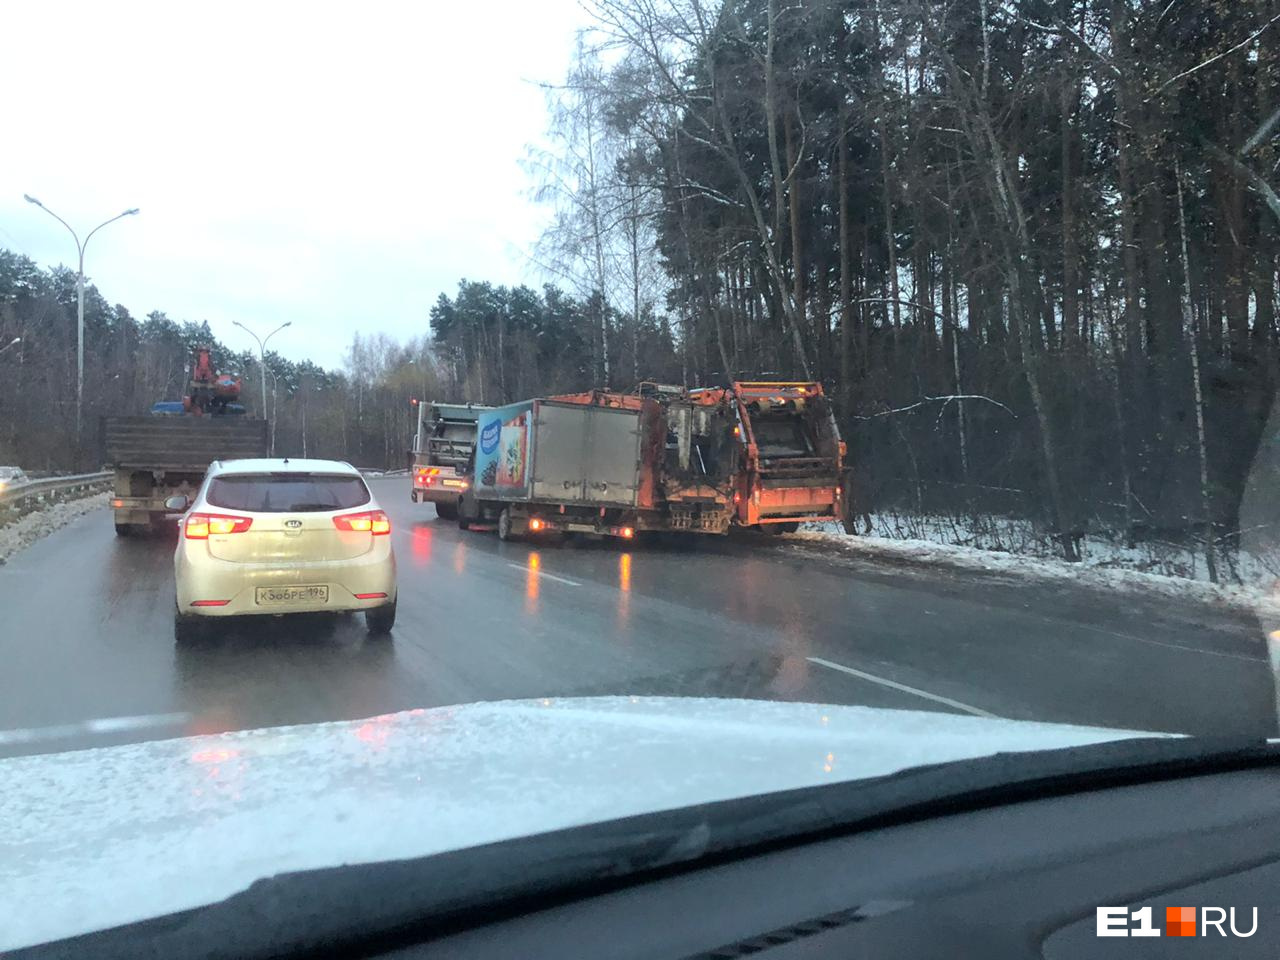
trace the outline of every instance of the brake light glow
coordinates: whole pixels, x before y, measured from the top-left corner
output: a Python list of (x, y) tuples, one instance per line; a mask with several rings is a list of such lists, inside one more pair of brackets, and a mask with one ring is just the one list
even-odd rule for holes
[(378, 510), (342, 515), (333, 517), (333, 523), (338, 530), (348, 532), (370, 532), (374, 535), (386, 535), (390, 533), (390, 522), (384, 511)]
[(111, 499), (111, 504), (112, 508), (119, 508), (123, 507), (124, 503), (123, 499)]
[(224, 515), (195, 513), (188, 516), (184, 526), (184, 536), (188, 539), (207, 539), (211, 534), (220, 535), (242, 533), (250, 529), (253, 518)]
[(542, 529), (544, 524), (542, 520), (538, 518), (532, 518), (529, 522), (530, 530), (537, 532)]
[(631, 539), (634, 535), (634, 529), (629, 526), (624, 526), (619, 531), (621, 536), (626, 539)]

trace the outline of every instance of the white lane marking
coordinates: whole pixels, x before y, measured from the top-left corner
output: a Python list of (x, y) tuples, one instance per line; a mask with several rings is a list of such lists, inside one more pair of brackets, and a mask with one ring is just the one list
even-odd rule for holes
[(99, 718), (75, 723), (36, 728), (0, 730), (0, 745), (18, 744), (69, 738), (86, 734), (102, 734), (160, 727), (183, 725), (192, 718), (188, 713), (173, 713), (169, 714)]
[(817, 657), (805, 658), (810, 662), (872, 682), (880, 685), (952, 707), (975, 716), (990, 718), (995, 718), (995, 715), (977, 707), (900, 683)]
[(512, 568), (520, 570), (527, 573), (531, 572), (540, 577), (544, 577), (548, 579), (568, 585), (575, 586), (583, 585), (579, 582), (547, 573), (543, 571), (531, 568), (525, 565), (509, 562), (508, 566)]

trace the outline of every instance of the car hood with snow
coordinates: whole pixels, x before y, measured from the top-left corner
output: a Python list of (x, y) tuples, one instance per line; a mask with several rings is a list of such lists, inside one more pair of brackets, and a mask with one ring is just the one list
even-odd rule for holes
[(57, 939), (219, 901), (263, 877), (291, 871), (410, 858), (639, 814), (790, 789), (885, 775), (910, 767), (1009, 752), (1088, 745), (1142, 734), (1080, 727), (872, 708), (749, 701), (618, 697), (499, 702), (414, 710), (364, 720), (275, 728), (0, 760), (0, 951)]

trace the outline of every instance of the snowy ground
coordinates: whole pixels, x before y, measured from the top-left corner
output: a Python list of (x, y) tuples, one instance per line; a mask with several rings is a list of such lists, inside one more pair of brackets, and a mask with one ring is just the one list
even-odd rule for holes
[(25, 515), (13, 522), (0, 527), (0, 564), (4, 563), (8, 557), (39, 539), (88, 513), (103, 509), (108, 505), (109, 493), (101, 493), (79, 499), (51, 504), (47, 507)]
[(1237, 554), (1231, 567), (1222, 562), (1224, 577), (1232, 583), (1208, 583), (1203, 555), (1173, 544), (1153, 543), (1131, 547), (1097, 538), (1086, 538), (1080, 545), (1083, 561), (1071, 564), (1056, 558), (1057, 545), (1035, 531), (1029, 523), (1005, 518), (983, 518), (976, 522), (948, 517), (925, 517), (897, 514), (877, 514), (872, 517), (872, 536), (851, 536), (837, 523), (810, 523), (788, 539), (864, 559), (936, 566), (1083, 585), (1111, 590), (1132, 591), (1242, 608), (1280, 612), (1280, 579), (1275, 558)]

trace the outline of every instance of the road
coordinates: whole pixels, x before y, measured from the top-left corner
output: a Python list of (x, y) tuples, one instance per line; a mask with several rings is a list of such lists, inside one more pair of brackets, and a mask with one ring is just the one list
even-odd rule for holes
[(173, 641), (172, 539), (116, 539), (108, 510), (91, 514), (15, 555), (0, 573), (0, 757), (178, 735), (369, 716), (403, 709), (491, 699), (621, 694), (767, 698), (957, 712), (1148, 730), (1257, 735), (1274, 733), (1275, 696), (1260, 625), (1252, 621), (1074, 590), (818, 560), (793, 545), (765, 540), (699, 539), (670, 544), (604, 542), (559, 546), (500, 543), (492, 533), (466, 533), (434, 517), (433, 507), (408, 503), (405, 479), (371, 481), (390, 516), (399, 567), (399, 616), (391, 640), (366, 639), (361, 618), (298, 618), (242, 623), (211, 639), (183, 647)]

